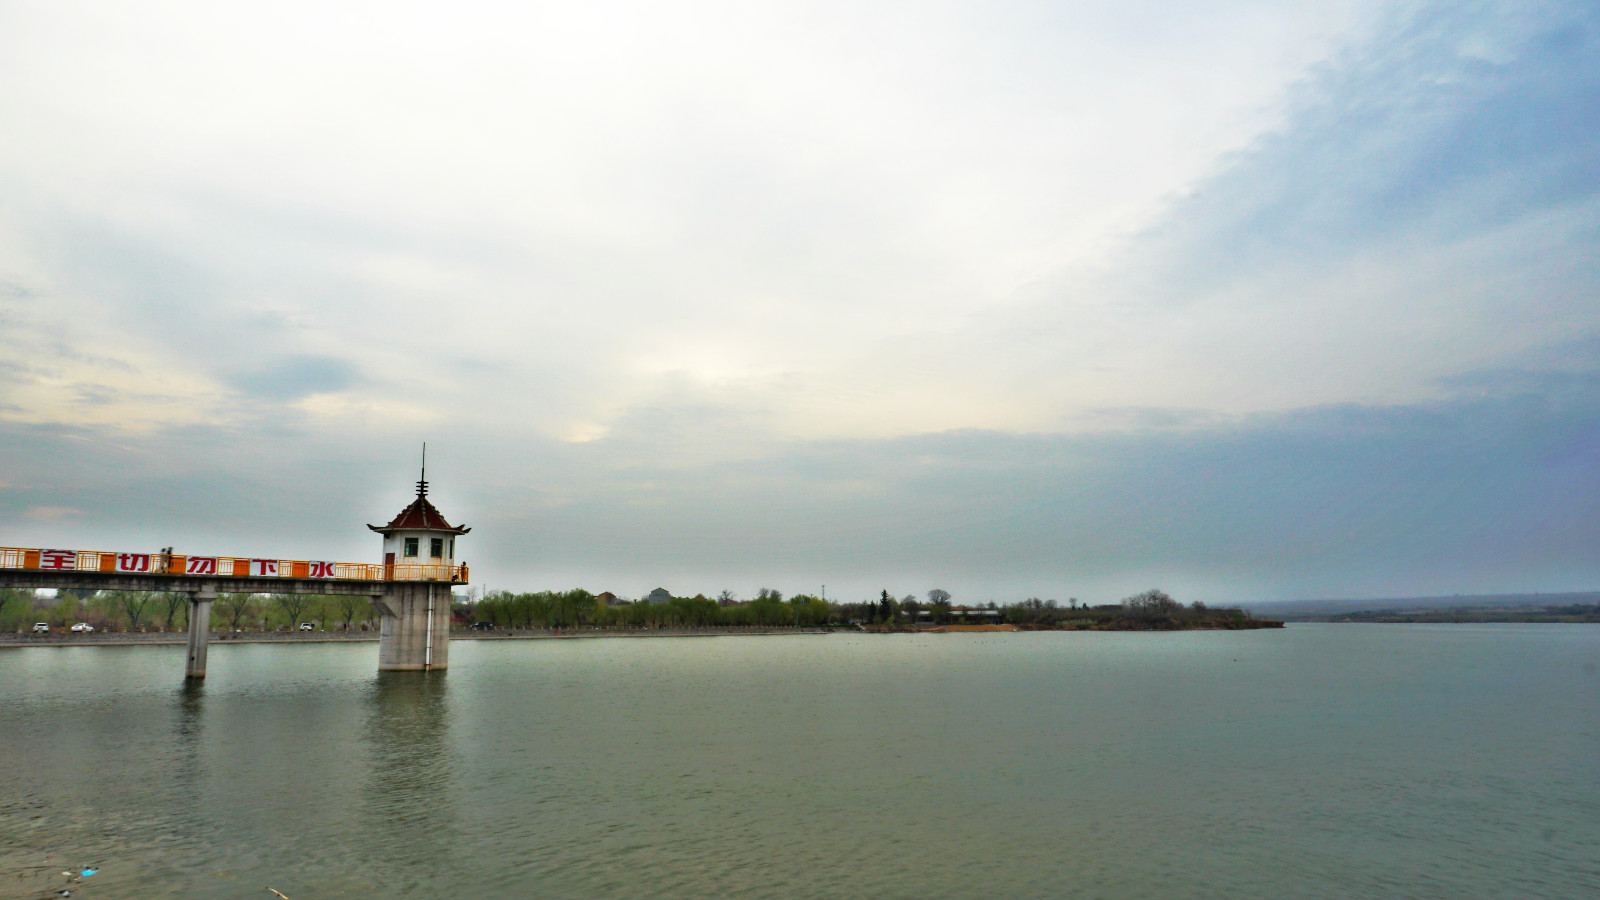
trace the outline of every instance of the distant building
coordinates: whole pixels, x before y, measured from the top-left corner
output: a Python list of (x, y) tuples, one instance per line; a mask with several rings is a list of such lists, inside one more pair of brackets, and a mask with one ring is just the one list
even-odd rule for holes
[(628, 605), (629, 601), (620, 598), (612, 592), (607, 591), (601, 593), (596, 597), (596, 601), (601, 605), (609, 607)]
[(673, 599), (670, 593), (664, 588), (658, 587), (650, 592), (645, 599), (648, 603), (656, 604), (669, 602)]

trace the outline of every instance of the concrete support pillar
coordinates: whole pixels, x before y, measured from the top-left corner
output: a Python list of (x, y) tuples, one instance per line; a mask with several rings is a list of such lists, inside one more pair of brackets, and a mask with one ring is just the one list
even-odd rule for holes
[(193, 679), (205, 678), (206, 664), (212, 602), (216, 599), (217, 594), (214, 587), (209, 586), (189, 594), (188, 650), (187, 655), (186, 678)]
[(389, 582), (387, 593), (372, 598), (373, 607), (380, 613), (379, 671), (425, 671), (446, 669), (447, 663), (451, 617), (449, 584), (428, 582), (414, 583)]

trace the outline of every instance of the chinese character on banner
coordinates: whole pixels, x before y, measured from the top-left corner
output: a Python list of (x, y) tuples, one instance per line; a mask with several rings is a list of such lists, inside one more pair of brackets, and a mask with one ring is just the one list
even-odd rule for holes
[(253, 576), (278, 576), (278, 561), (274, 559), (253, 559), (251, 567)]
[(42, 550), (40, 557), (40, 568), (50, 570), (76, 570), (76, 552), (69, 550)]
[(309, 564), (309, 577), (314, 578), (334, 578), (334, 563), (330, 561), (311, 561)]
[(186, 574), (197, 575), (209, 574), (214, 576), (217, 572), (217, 557), (201, 557), (191, 556), (187, 558)]
[(117, 572), (148, 572), (151, 568), (151, 554), (121, 553), (117, 555)]

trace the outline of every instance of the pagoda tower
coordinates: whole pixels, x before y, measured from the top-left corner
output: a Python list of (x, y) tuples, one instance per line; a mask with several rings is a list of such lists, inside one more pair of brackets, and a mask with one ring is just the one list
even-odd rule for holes
[(455, 565), (456, 537), (468, 533), (471, 528), (451, 526), (427, 498), (428, 485), (423, 468), (423, 477), (417, 481), (417, 497), (385, 526), (368, 525), (369, 529), (384, 536), (382, 549), (386, 580), (402, 580), (451, 581)]
[(417, 483), (417, 497), (385, 526), (367, 525), (371, 530), (383, 535), (384, 595), (371, 598), (374, 607), (380, 615), (379, 671), (425, 671), (446, 669), (451, 619), (451, 585), (467, 582), (467, 567), (456, 563), (456, 538), (469, 532), (470, 528), (450, 525), (428, 499), (424, 449), (422, 476)]

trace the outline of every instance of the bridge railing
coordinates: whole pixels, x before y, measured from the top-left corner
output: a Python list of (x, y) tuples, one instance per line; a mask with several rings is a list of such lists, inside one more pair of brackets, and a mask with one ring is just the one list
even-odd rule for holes
[(349, 581), (436, 581), (465, 583), (468, 578), (467, 566), (435, 563), (362, 564), (327, 561), (229, 557), (152, 553), (119, 553), (107, 551), (81, 551), (32, 548), (0, 548), (0, 568), (63, 572), (71, 571), (116, 574), (135, 574), (213, 576), (223, 578), (283, 578)]

